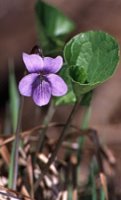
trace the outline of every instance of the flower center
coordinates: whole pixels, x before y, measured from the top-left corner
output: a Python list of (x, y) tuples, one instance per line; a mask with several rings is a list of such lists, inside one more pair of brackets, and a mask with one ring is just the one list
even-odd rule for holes
[(40, 72), (39, 75), (39, 79), (42, 84), (42, 81), (47, 81), (47, 78), (44, 72)]
[(41, 83), (44, 79), (45, 81), (45, 78), (43, 74), (41, 72), (39, 76)]

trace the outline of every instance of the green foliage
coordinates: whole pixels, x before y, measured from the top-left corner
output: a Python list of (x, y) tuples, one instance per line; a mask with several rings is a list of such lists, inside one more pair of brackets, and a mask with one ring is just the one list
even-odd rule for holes
[(18, 117), (19, 105), (19, 97), (17, 85), (14, 72), (14, 64), (12, 60), (10, 60), (9, 63), (9, 96), (10, 102), (9, 100), (10, 104), (10, 113), (11, 117), (12, 127), (13, 132), (15, 132), (17, 124)]
[(68, 34), (74, 30), (74, 23), (66, 16), (60, 11), (54, 7), (40, 0), (38, 0), (35, 6), (36, 17), (37, 21), (37, 26), (39, 33), (39, 38), (41, 46), (45, 51), (45, 54), (49, 49), (51, 50), (56, 48), (59, 49), (63, 47), (65, 39), (67, 38)]
[(69, 69), (70, 77), (73, 83), (74, 90), (77, 97), (86, 93), (98, 86), (98, 85), (102, 83), (112, 76), (115, 70), (119, 60), (119, 47), (117, 42), (113, 37), (108, 34), (104, 32), (98, 31), (88, 31), (90, 32), (81, 33), (72, 38), (65, 46), (64, 51), (64, 56)]
[(94, 163), (92, 163), (91, 170), (91, 182), (92, 196), (92, 200), (97, 200), (97, 192), (96, 186), (96, 182), (95, 178), (96, 180), (95, 168)]
[[(17, 87), (16, 78), (15, 80), (14, 65), (13, 60), (10, 60), (9, 63), (9, 90), (10, 106), (10, 111), (12, 127), (13, 132), (15, 132), (17, 125), (18, 118), (19, 106), (19, 96)], [(15, 159), (14, 157), (15, 143), (13, 143), (11, 156), (11, 160), (9, 168), (9, 173), (8, 184), (9, 188), (12, 188), (13, 179), (12, 179), (14, 171), (13, 168), (14, 170), (13, 162), (14, 164), (14, 159)]]
[(100, 200), (106, 200), (106, 196), (104, 191), (103, 188), (100, 188)]

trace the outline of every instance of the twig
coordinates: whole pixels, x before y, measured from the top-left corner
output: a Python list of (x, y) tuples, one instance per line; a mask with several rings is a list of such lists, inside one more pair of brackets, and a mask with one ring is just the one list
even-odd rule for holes
[(99, 173), (102, 186), (103, 189), (105, 194), (106, 200), (108, 200), (108, 194), (107, 183), (106, 178), (104, 174), (104, 170), (103, 165), (101, 154), (102, 150), (102, 147), (101, 147), (97, 132), (97, 131), (93, 129), (93, 131), (91, 128), (90, 132), (90, 136), (91, 136), (96, 148), (96, 155), (99, 168)]
[[(30, 197), (26, 195), (22, 194), (10, 189), (4, 187), (0, 185), (0, 194), (4, 196), (7, 196), (12, 198), (16, 198), (17, 199), (18, 198), (23, 200), (23, 198), (33, 200), (35, 200)], [(15, 193), (16, 197), (14, 195)], [(6, 193), (5, 194), (5, 192), (6, 192)]]
[[(41, 129), (43, 129), (47, 126), (43, 125), (41, 125), (34, 127), (34, 128), (27, 131), (22, 132), (18, 135), (22, 138), (23, 138), (34, 133), (35, 131), (36, 133), (34, 134), (38, 134), (37, 131)], [(15, 140), (15, 136), (11, 136), (8, 138), (4, 140), (6, 141), (4, 141), (0, 144), (0, 148), (5, 145)], [(66, 125), (63, 123), (58, 123), (52, 122), (54, 123), (50, 123), (48, 126), (48, 128), (55, 127), (62, 127)], [(84, 134), (88, 133), (88, 130), (84, 131), (79, 129), (78, 127), (74, 125), (70, 125), (71, 127), (75, 129), (81, 134), (83, 134), (84, 132)], [(2, 134), (2, 138), (5, 138), (3, 136)]]
[(99, 166), (99, 170), (102, 174), (104, 172), (102, 160), (101, 153), (100, 148), (101, 150), (100, 146), (101, 147), (97, 132), (96, 130), (92, 129), (90, 129), (90, 134), (91, 138), (93, 141), (95, 145), (96, 149), (96, 153), (97, 161)]
[(78, 104), (80, 101), (79, 102), (77, 101), (74, 106), (70, 114), (64, 127), (57, 142), (56, 146), (47, 164), (43, 170), (42, 174), (40, 176), (36, 182), (35, 184), (34, 191), (35, 193), (37, 189), (39, 185), (39, 184), (44, 176), (47, 172), (48, 171), (50, 166), (54, 160), (62, 143), (64, 139), (65, 135), (66, 134), (69, 127), (71, 123), (75, 113), (78, 106)]

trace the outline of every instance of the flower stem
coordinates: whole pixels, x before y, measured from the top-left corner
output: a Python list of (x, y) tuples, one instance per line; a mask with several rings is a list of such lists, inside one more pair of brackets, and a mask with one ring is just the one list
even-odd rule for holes
[(40, 131), (38, 142), (36, 152), (35, 160), (34, 161), (34, 165), (36, 163), (37, 155), (38, 153), (42, 151), (44, 144), (46, 133), (48, 129), (48, 125), (51, 120), (53, 116), (55, 111), (55, 107), (53, 102), (52, 100), (48, 109), (48, 111), (46, 115), (44, 120), (43, 125), (45, 125), (45, 128)]
[[(88, 105), (85, 110), (84, 115), (82, 120), (81, 129), (83, 130), (87, 130), (89, 128), (89, 124), (91, 113), (91, 105)], [(81, 156), (80, 152), (82, 151), (85, 140), (85, 137), (84, 136), (80, 136), (78, 140), (79, 147), (78, 156), (79, 164), (81, 161)], [(78, 169), (80, 172), (80, 167)]]
[(13, 172), (12, 183), (12, 189), (15, 190), (16, 190), (17, 183), (18, 169), (18, 161), (19, 145), (20, 138), (19, 136), (21, 124), (22, 115), (24, 102), (24, 97), (21, 97), (20, 104), (20, 106), (18, 118), (17, 126), (15, 134), (15, 140), (13, 146), (13, 150), (14, 148), (13, 153), (13, 159), (14, 157), (13, 164), (13, 170), (14, 174)]
[(74, 106), (70, 114), (64, 127), (57, 142), (56, 146), (51, 156), (44, 169), (43, 170), (42, 174), (40, 176), (36, 182), (34, 188), (35, 193), (37, 189), (39, 185), (39, 184), (44, 176), (47, 172), (48, 171), (50, 166), (53, 162), (58, 152), (58, 150), (59, 150), (62, 143), (64, 139), (65, 135), (66, 134), (71, 123), (77, 108), (80, 101), (77, 101)]

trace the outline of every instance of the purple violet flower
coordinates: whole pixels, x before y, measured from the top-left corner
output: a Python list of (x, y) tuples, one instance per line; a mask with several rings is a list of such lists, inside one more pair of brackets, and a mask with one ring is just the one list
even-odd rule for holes
[(51, 96), (62, 96), (66, 94), (67, 92), (67, 86), (63, 79), (59, 76), (54, 73), (56, 73), (60, 70), (63, 64), (63, 60), (61, 56), (57, 56), (56, 58), (46, 57), (43, 58), (37, 54), (33, 54), (29, 55), (30, 54), (23, 53), (23, 60), (27, 69), (30, 74), (26, 75), (24, 78), (23, 77), (19, 83), (19, 90), (21, 94), (21, 95), (29, 97), (31, 95), (36, 105), (37, 104), (39, 106), (43, 106), (49, 103)]

